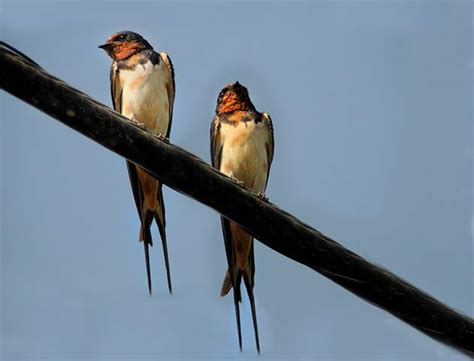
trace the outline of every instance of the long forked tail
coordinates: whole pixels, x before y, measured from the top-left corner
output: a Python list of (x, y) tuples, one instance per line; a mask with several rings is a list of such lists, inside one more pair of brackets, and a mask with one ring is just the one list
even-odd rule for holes
[(260, 353), (260, 349), (255, 302), (253, 292), (255, 268), (254, 249), (253, 238), (243, 230), (238, 227), (233, 227), (230, 221), (224, 217), (221, 217), (221, 221), (223, 232), (228, 267), (221, 290), (221, 296), (225, 296), (233, 288), (233, 294), (240, 350), (242, 350), (242, 341), (240, 315), (239, 303), (241, 302), (241, 283), (243, 277), (251, 307), (257, 351)]
[[(240, 315), (239, 302), (241, 302), (240, 288), (240, 284), (241, 276), (237, 275), (234, 279), (233, 285), (236, 287), (233, 287), (233, 294), (235, 309), (236, 318), (238, 334), (238, 339), (240, 351), (242, 351), (242, 341), (241, 326)], [(236, 274), (237, 272), (233, 273)]]
[(226, 274), (221, 292), (221, 296), (226, 295), (232, 287), (233, 291), (233, 294), (237, 325), (239, 345), (240, 350), (242, 351), (242, 340), (241, 327), (239, 302), (241, 302), (241, 294), (240, 287), (243, 278), (248, 295), (251, 308), (254, 331), (257, 352), (260, 353), (260, 346), (255, 301), (253, 291), (253, 271), (249, 265), (245, 271), (234, 269), (232, 273), (234, 274), (231, 281), (230, 273), (230, 269)]
[(149, 293), (151, 296), (152, 292), (151, 269), (150, 265), (149, 246), (153, 245), (151, 233), (150, 228), (153, 218), (153, 214), (148, 210), (143, 218), (141, 223), (140, 238), (144, 245), (144, 250), (146, 267), (148, 287)]
[(243, 275), (245, 287), (246, 287), (251, 307), (252, 317), (254, 329), (255, 340), (256, 344), (257, 352), (260, 353), (260, 348), (259, 337), (257, 320), (256, 311), (255, 301), (253, 293), (253, 285), (248, 272), (245, 272)]
[(168, 288), (171, 295), (172, 293), (172, 287), (170, 269), (168, 254), (167, 241), (164, 222), (163, 224), (160, 220), (159, 214), (155, 213), (155, 219), (162, 241), (163, 251), (166, 270)]

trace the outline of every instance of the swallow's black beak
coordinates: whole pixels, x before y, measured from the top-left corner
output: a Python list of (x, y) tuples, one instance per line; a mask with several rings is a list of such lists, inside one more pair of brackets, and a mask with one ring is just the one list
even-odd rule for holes
[(112, 45), (113, 44), (107, 43), (105, 44), (99, 45), (98, 48), (100, 48), (106, 51), (109, 50)]

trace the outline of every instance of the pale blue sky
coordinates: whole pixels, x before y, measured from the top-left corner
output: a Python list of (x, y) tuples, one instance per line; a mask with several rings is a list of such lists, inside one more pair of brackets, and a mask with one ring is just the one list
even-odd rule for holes
[[(237, 80), (246, 85), (258, 110), (271, 113), (275, 128), (276, 150), (267, 193), (272, 201), (365, 257), (389, 269), (462, 312), (473, 315), (472, 170), (472, 3), (468, 1), (430, 1), (244, 2), (145, 2), (101, 1), (59, 2), (2, 0), (0, 37), (38, 61), (48, 71), (109, 105), (109, 58), (98, 47), (112, 32), (127, 29), (141, 33), (159, 51), (168, 51), (175, 65), (177, 90), (171, 141), (209, 161), (209, 129), (217, 96), (224, 83)], [(124, 160), (9, 95), (1, 93), (1, 206), (2, 296), (1, 341), (3, 360), (188, 359), (256, 359), (248, 303), (243, 304), (244, 353), (238, 350), (232, 299), (218, 296), (226, 265), (218, 214), (169, 189), (165, 189), (170, 259), (175, 292), (171, 297), (166, 290), (161, 246), (152, 248), (154, 297), (147, 296), (143, 249), (137, 240), (138, 223)], [(462, 357), (356, 297), (321, 276), (257, 243), (256, 248), (256, 293), (262, 351), (259, 360), (417, 358), (452, 360)]]

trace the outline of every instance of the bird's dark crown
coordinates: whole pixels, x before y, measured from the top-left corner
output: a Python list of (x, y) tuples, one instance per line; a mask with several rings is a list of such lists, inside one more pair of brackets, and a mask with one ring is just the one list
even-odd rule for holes
[(113, 34), (107, 39), (107, 43), (116, 42), (137, 42), (143, 45), (147, 48), (151, 49), (152, 47), (148, 42), (147, 40), (143, 38), (140, 34), (130, 31), (124, 30), (126, 31), (121, 31)]

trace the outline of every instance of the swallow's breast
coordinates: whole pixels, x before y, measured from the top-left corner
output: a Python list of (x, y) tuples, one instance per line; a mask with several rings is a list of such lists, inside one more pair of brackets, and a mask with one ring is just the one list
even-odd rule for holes
[(144, 124), (146, 128), (156, 134), (166, 134), (169, 126), (169, 112), (170, 102), (167, 90), (167, 86), (172, 80), (165, 64), (161, 61), (158, 65), (154, 65), (149, 61), (144, 64), (138, 64), (132, 69), (122, 69), (120, 73), (123, 91), (122, 98), (122, 113), (126, 116)]
[(269, 140), (269, 132), (262, 122), (256, 123), (252, 121), (247, 122), (229, 123), (222, 123), (220, 132), (222, 148), (221, 162), (220, 170), (225, 174), (236, 178), (243, 182), (246, 187), (256, 192), (264, 192), (266, 183), (268, 164), (266, 146)]

